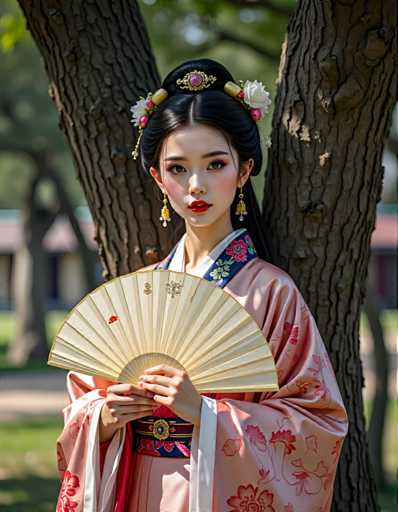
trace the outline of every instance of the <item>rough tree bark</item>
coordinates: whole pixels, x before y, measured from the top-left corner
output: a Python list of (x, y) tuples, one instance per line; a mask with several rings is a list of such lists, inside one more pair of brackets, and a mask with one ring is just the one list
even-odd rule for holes
[[(301, 0), (290, 20), (285, 51), (282, 57), (279, 89), (275, 111), (272, 148), (264, 201), (264, 217), (275, 264), (287, 269), (296, 281), (313, 311), (331, 355), (350, 417), (350, 431), (336, 483), (335, 511), (376, 511), (375, 487), (371, 477), (361, 395), (363, 379), (359, 355), (359, 309), (363, 299), (370, 238), (382, 182), (381, 153), (396, 93), (393, 87), (393, 24), (395, 20), (394, 0), (379, 1), (331, 0), (320, 2)], [(145, 28), (136, 1), (121, 0), (113, 2), (38, 0), (19, 0), (30, 30), (43, 56), (50, 83), (50, 93), (60, 113), (60, 124), (72, 149), (78, 174), (97, 228), (97, 238), (107, 277), (133, 270), (158, 259), (170, 248), (170, 236), (159, 226), (159, 202), (154, 198), (152, 184), (141, 177), (129, 156), (132, 140), (128, 108), (139, 96), (157, 88), (159, 80)]]
[[(170, 236), (159, 222), (160, 202), (153, 192), (152, 178), (146, 178), (129, 155), (134, 142), (129, 107), (142, 95), (159, 87), (160, 81), (146, 30), (136, 1), (120, 0), (115, 2), (79, 1), (60, 2), (56, 0), (20, 0), (19, 3), (27, 20), (28, 27), (42, 55), (50, 83), (49, 92), (59, 112), (60, 125), (71, 147), (79, 179), (83, 187), (96, 228), (96, 239), (106, 278), (125, 273), (159, 260), (171, 248)], [(182, 222), (173, 215), (173, 225), (177, 227)]]
[(369, 1), (345, 0), (318, 2), (301, 0), (290, 20), (281, 59), (273, 124), (272, 141), (264, 191), (263, 214), (273, 261), (287, 270), (297, 283), (314, 315), (331, 357), (350, 419), (349, 434), (345, 443), (336, 480), (333, 511), (365, 512), (377, 510), (375, 485), (371, 470), (363, 411), (362, 390), (364, 383), (359, 350), (359, 332), (360, 306), (364, 300), (371, 234), (374, 228), (376, 207), (382, 189), (383, 169), (381, 165), (382, 152), (396, 98), (396, 0)]

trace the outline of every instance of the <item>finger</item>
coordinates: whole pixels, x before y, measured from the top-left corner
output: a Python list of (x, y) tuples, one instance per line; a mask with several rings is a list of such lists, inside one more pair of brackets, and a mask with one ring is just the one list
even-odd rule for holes
[(149, 411), (151, 412), (159, 406), (138, 405), (136, 406), (115, 406), (109, 409), (111, 416), (114, 417), (118, 418), (127, 414), (138, 413), (144, 411)]
[(133, 413), (126, 415), (125, 415), (121, 418), (121, 422), (125, 424), (131, 421), (133, 421), (138, 420), (138, 419), (147, 417), (152, 415), (152, 411), (148, 410), (150, 411), (142, 411), (137, 413)]
[(118, 384), (112, 385), (107, 388), (107, 392), (110, 393), (114, 393), (120, 395), (124, 395), (126, 396), (135, 394), (141, 396), (151, 397), (151, 394), (140, 388), (132, 384), (126, 383), (122, 383), (124, 384)]
[(140, 379), (141, 383), (145, 382), (153, 384), (157, 384), (169, 387), (169, 386), (173, 384), (172, 378), (164, 376), (158, 375), (147, 375), (140, 377)]
[(109, 394), (106, 400), (106, 401), (108, 405), (112, 404), (129, 405), (137, 404), (146, 405), (152, 405), (153, 403), (153, 398), (135, 397), (135, 398), (119, 396), (120, 395)]
[(182, 373), (182, 371), (173, 367), (163, 364), (153, 367), (149, 368), (144, 371), (144, 374), (160, 374), (165, 375), (171, 377), (178, 375)]
[(147, 413), (152, 416), (153, 411), (159, 406), (153, 407), (143, 406), (141, 407), (125, 407), (121, 410), (119, 411), (118, 415), (120, 416), (124, 416), (129, 414), (140, 413)]
[(143, 381), (143, 386), (147, 389), (151, 391), (155, 394), (158, 394), (164, 396), (173, 396), (175, 393), (175, 389), (156, 384), (152, 384), (144, 382)]

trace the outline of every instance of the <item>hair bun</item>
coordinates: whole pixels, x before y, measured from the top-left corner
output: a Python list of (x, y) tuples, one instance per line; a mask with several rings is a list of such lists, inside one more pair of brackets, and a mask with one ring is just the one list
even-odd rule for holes
[[(224, 85), (226, 82), (234, 80), (230, 72), (220, 63), (212, 59), (203, 58), (186, 61), (171, 71), (164, 79), (161, 87), (167, 90), (169, 95), (180, 94), (193, 94), (202, 92), (208, 90), (219, 90), (223, 91)], [(206, 75), (204, 83), (200, 83), (200, 77), (193, 77), (189, 85), (187, 74), (196, 71), (201, 72)], [(196, 82), (199, 89), (195, 90)]]

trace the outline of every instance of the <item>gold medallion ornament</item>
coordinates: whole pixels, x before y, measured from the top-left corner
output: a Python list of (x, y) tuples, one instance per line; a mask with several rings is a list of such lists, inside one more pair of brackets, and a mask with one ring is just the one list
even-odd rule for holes
[(187, 89), (191, 91), (199, 91), (204, 89), (210, 86), (216, 81), (216, 77), (212, 75), (208, 75), (202, 71), (194, 70), (193, 71), (186, 73), (182, 79), (177, 79), (176, 83), (182, 89)]
[(153, 427), (153, 434), (155, 438), (159, 440), (163, 440), (168, 438), (170, 433), (169, 426), (169, 425), (166, 420), (160, 419), (156, 421), (155, 420)]

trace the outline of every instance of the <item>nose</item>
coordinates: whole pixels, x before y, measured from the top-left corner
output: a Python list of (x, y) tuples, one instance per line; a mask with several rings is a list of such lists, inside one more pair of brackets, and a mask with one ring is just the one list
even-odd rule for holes
[(194, 172), (191, 176), (189, 180), (189, 192), (192, 196), (193, 195), (206, 192), (205, 191), (205, 187), (201, 180), (198, 173)]

